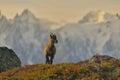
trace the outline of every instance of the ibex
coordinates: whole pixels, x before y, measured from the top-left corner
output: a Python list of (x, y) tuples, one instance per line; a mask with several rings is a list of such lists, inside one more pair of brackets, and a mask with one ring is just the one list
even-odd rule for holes
[(58, 41), (56, 35), (53, 33), (51, 33), (50, 36), (50, 41), (45, 45), (44, 49), (44, 53), (46, 60), (46, 64), (52, 64), (53, 62), (54, 57), (56, 53), (56, 48), (54, 44), (57, 43), (58, 43)]

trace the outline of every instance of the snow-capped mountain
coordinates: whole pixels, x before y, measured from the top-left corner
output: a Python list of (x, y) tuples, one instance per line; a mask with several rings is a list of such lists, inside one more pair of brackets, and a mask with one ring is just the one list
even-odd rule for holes
[(96, 11), (92, 11), (85, 15), (82, 20), (79, 21), (79, 23), (99, 23), (104, 22), (113, 21), (117, 19), (119, 17), (115, 17), (115, 15), (108, 13), (107, 13), (103, 11), (99, 11), (101, 10), (98, 11), (94, 12)]
[[(35, 18), (37, 17), (28, 10), (24, 10), (21, 14), (17, 14), (12, 20), (8, 20), (4, 15), (0, 16), (0, 46), (7, 46), (13, 49), (17, 54), (20, 58), (22, 62), (22, 65), (29, 64), (44, 63), (45, 59), (43, 54), (43, 50), (44, 46), (48, 41), (50, 32), (56, 32), (56, 33), (58, 40), (58, 44), (56, 45), (57, 49), (57, 52), (54, 61), (55, 63), (62, 62), (76, 62), (90, 57), (97, 53), (102, 54), (107, 54), (115, 57), (120, 58), (119, 53), (120, 55), (120, 20), (118, 16), (110, 14), (111, 13), (106, 13), (102, 11), (94, 12), (90, 12), (84, 16), (82, 20), (81, 20), (77, 23), (70, 23), (65, 25), (60, 28), (60, 25), (54, 22), (49, 21), (47, 20)], [(57, 29), (56, 27), (57, 25)]]
[(9, 21), (5, 16), (1, 16), (0, 21), (0, 46), (7, 46), (13, 49), (14, 49), (14, 50), (20, 58), (22, 62), (23, 66), (25, 64), (29, 64), (43, 62), (43, 47), (45, 43), (46, 41), (47, 43), (47, 38), (49, 38), (49, 34), (52, 30), (51, 28), (52, 26), (58, 24), (47, 20), (46, 21), (41, 19), (36, 18), (29, 10), (24, 10), (19, 16), (18, 14), (14, 17), (15, 18)]
[(71, 61), (75, 62), (81, 60), (83, 60), (90, 57), (90, 56), (94, 55), (98, 53), (101, 54), (105, 54), (110, 55), (115, 57), (120, 58), (120, 25), (120, 20), (116, 15), (108, 14), (110, 13), (100, 12), (89, 12), (84, 18), (77, 23), (68, 24), (63, 27), (64, 28), (59, 31), (59, 34), (61, 34), (61, 37), (63, 41), (63, 45), (65, 45), (62, 47), (67, 56), (65, 60), (67, 61)]

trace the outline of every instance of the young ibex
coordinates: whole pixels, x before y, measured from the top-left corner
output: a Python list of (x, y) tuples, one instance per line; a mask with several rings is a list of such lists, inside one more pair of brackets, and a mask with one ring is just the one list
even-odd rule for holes
[(50, 36), (50, 40), (46, 45), (44, 48), (44, 54), (46, 58), (46, 64), (52, 64), (53, 62), (54, 57), (56, 53), (56, 48), (54, 44), (57, 43), (58, 43), (58, 41), (56, 35), (53, 33), (51, 33)]

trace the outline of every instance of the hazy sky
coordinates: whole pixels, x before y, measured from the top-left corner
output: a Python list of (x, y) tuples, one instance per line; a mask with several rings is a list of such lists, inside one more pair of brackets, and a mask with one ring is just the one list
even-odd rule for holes
[(3, 14), (9, 18), (15, 17), (13, 16), (17, 13), (20, 13), (24, 10), (22, 9), (27, 9), (27, 8), (34, 13), (37, 17), (42, 18), (43, 18), (54, 21), (59, 22), (72, 22), (80, 20), (87, 12), (92, 11), (102, 10), (106, 12), (117, 13), (117, 12), (120, 13), (120, 0), (0, 0), (0, 9), (2, 13)]

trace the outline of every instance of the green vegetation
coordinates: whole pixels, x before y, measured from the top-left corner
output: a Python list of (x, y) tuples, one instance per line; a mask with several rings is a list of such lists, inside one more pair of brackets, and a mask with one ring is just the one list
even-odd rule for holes
[(9, 70), (6, 72), (1, 73), (0, 76), (0, 80), (120, 80), (120, 60), (110, 57), (109, 59), (102, 57), (104, 56), (99, 56), (100, 61), (99, 63), (92, 59), (94, 58), (94, 57), (88, 60), (77, 63), (64, 63), (51, 65), (49, 64), (41, 64), (31, 65), (27, 65), (23, 67), (12, 69), (14, 70)]

